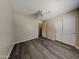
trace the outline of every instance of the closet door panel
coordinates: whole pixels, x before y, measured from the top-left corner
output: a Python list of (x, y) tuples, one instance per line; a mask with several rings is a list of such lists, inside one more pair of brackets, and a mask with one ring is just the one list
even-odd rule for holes
[(62, 42), (63, 42), (62, 33), (62, 17), (58, 17), (55, 19), (55, 23), (56, 33), (56, 40)]
[[(76, 16), (76, 47), (79, 47), (79, 13), (77, 14), (77, 16)], [(79, 11), (78, 11), (79, 12)]]
[(70, 45), (74, 46), (75, 44), (75, 16), (73, 15), (67, 15), (63, 17), (63, 42)]

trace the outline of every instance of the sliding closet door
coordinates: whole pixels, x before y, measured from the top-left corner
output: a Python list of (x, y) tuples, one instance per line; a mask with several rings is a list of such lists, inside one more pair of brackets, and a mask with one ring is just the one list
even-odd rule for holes
[(63, 17), (63, 42), (70, 45), (74, 46), (75, 44), (75, 15), (69, 14), (64, 16)]
[(58, 17), (55, 19), (55, 23), (56, 33), (56, 40), (62, 42), (63, 42), (63, 36), (62, 38), (63, 34), (63, 30), (61, 29), (63, 29), (62, 24), (62, 17)]

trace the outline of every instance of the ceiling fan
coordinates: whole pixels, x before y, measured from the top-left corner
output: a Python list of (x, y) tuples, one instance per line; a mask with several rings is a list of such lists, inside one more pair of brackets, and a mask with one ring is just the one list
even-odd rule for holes
[(46, 16), (44, 15), (51, 13), (49, 11), (45, 12), (42, 11), (44, 10), (38, 10), (34, 13), (29, 15), (35, 17), (36, 18)]

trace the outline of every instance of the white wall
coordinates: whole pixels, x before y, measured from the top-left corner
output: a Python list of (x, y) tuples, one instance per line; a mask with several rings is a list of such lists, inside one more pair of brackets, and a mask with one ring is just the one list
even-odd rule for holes
[(15, 37), (16, 41), (14, 42), (21, 42), (30, 40), (36, 38), (38, 38), (38, 33), (39, 27), (38, 27), (40, 22), (42, 22), (40, 20), (36, 19), (35, 19), (28, 17), (22, 15), (14, 14), (14, 18), (15, 26)]
[(13, 42), (13, 36), (12, 31), (13, 33), (12, 28), (12, 15), (10, 6), (8, 4), (7, 0), (0, 0), (0, 59), (7, 59), (8, 54), (9, 56), (10, 51), (13, 46), (12, 44)]

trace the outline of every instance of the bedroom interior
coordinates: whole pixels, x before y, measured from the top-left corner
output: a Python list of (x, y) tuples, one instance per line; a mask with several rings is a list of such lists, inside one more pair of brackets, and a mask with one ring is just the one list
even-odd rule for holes
[(0, 59), (79, 59), (79, 0), (0, 0)]

